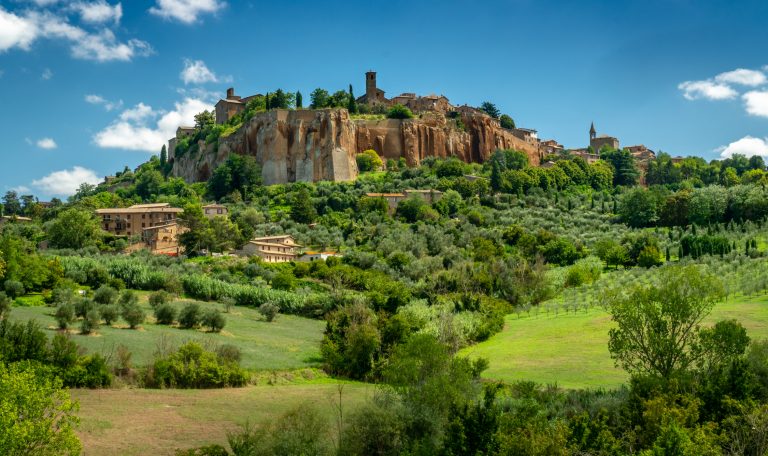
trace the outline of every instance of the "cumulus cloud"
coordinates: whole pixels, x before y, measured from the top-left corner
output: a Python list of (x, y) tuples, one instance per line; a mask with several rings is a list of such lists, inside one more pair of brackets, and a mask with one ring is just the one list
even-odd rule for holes
[(64, 196), (73, 195), (82, 183), (94, 184), (98, 184), (101, 180), (94, 171), (80, 166), (74, 166), (72, 169), (55, 171), (43, 177), (32, 182), (32, 186), (44, 193), (49, 195)]
[(122, 108), (123, 104), (122, 99), (115, 102), (110, 101), (99, 95), (93, 94), (89, 94), (85, 96), (85, 101), (90, 104), (99, 105), (103, 106), (106, 111), (110, 111)]
[(17, 47), (24, 50), (28, 50), (39, 34), (37, 28), (33, 22), (25, 18), (6, 11), (0, 7), (0, 52), (6, 51)]
[(99, 0), (94, 2), (76, 2), (69, 7), (78, 13), (83, 21), (89, 23), (98, 24), (112, 22), (115, 24), (119, 23), (123, 13), (121, 3), (118, 3), (113, 6), (103, 0)]
[(750, 91), (741, 96), (745, 103), (745, 108), (748, 114), (763, 117), (768, 117), (768, 91)]
[(765, 157), (768, 156), (768, 140), (764, 138), (759, 138), (750, 136), (746, 136), (742, 138), (716, 150), (721, 152), (721, 158), (729, 158), (736, 154), (740, 154), (749, 157), (756, 155)]
[(733, 99), (739, 94), (727, 84), (717, 83), (710, 81), (686, 81), (678, 85), (678, 88), (683, 91), (683, 96), (689, 100), (705, 99), (712, 100), (718, 100)]
[[(25, 10), (20, 16), (0, 8), (0, 52), (15, 48), (29, 50), (35, 41), (43, 38), (68, 41), (72, 55), (76, 58), (103, 62), (110, 61), (128, 61), (136, 57), (146, 56), (153, 53), (152, 47), (145, 41), (134, 39), (119, 41), (111, 29), (104, 27), (95, 31), (88, 31), (71, 23), (66, 13), (76, 8), (84, 22), (94, 23), (108, 21), (118, 22), (123, 10), (119, 3), (113, 7), (100, 0), (94, 3), (76, 3), (68, 8), (59, 8), (56, 13), (46, 10)], [(111, 8), (107, 14), (102, 7)]]
[(186, 24), (190, 24), (198, 21), (199, 16), (216, 12), (225, 6), (225, 3), (218, 0), (157, 0), (156, 5), (150, 8), (149, 12), (168, 20), (175, 20)]
[(763, 72), (759, 71), (739, 68), (735, 70), (719, 74), (715, 77), (715, 81), (722, 83), (738, 84), (753, 87), (765, 84), (768, 80)]
[(168, 139), (174, 136), (177, 128), (183, 125), (193, 125), (195, 115), (205, 110), (212, 110), (213, 106), (199, 99), (187, 98), (175, 104), (174, 109), (170, 111), (158, 111), (149, 106), (142, 103), (122, 112), (118, 119), (101, 131), (94, 135), (93, 140), (99, 147), (143, 151), (155, 153), (166, 143)]
[(180, 77), (185, 84), (203, 84), (211, 82), (220, 82), (221, 80), (214, 72), (210, 70), (202, 60), (196, 60), (184, 59), (184, 69), (180, 72)]
[(57, 143), (51, 138), (40, 138), (36, 143), (37, 147), (48, 150), (54, 149), (58, 147)]

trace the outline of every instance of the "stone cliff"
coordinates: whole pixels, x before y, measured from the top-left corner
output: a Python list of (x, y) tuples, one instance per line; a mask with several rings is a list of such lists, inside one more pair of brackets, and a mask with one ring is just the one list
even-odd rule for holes
[(276, 110), (258, 114), (230, 136), (219, 138), (218, 145), (201, 142), (184, 156), (176, 157), (172, 154), (173, 174), (190, 182), (207, 180), (215, 168), (233, 153), (254, 156), (262, 168), (264, 184), (323, 180), (344, 181), (356, 179), (358, 173), (355, 158), (356, 154), (367, 149), (375, 149), (385, 160), (404, 157), (409, 165), (417, 165), (426, 157), (456, 157), (467, 162), (485, 162), (496, 149), (512, 148), (527, 152), (532, 164), (539, 164), (538, 147), (519, 138), (499, 126), (498, 121), (480, 113), (466, 112), (460, 114), (461, 124), (438, 113), (425, 113), (420, 118), (404, 120), (352, 120), (344, 109), (290, 111)]

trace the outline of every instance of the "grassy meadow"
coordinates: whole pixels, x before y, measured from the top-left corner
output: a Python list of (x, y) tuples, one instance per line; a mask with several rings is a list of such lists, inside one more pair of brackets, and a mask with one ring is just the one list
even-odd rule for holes
[[(326, 416), (332, 433), (336, 422), (336, 408), (339, 402), (339, 382), (326, 379), (308, 383), (277, 386), (259, 386), (206, 390), (158, 390), (136, 389), (75, 390), (70, 393), (80, 404), (79, 416), (81, 423), (78, 434), (83, 444), (85, 455), (172, 455), (177, 450), (216, 443), (226, 446), (226, 433), (247, 422), (258, 423), (275, 418), (288, 411), (300, 406), (314, 407)], [(342, 406), (345, 413), (353, 409), (373, 394), (374, 386), (360, 383), (344, 383), (342, 391)]]
[[(133, 366), (147, 366), (160, 345), (180, 345), (187, 341), (194, 340), (206, 344), (233, 344), (241, 350), (243, 367), (253, 370), (274, 370), (295, 369), (318, 366), (320, 360), (319, 347), (325, 325), (323, 321), (288, 315), (280, 315), (272, 322), (266, 322), (258, 311), (250, 308), (233, 306), (229, 313), (225, 313), (226, 325), (221, 333), (210, 333), (203, 330), (185, 329), (155, 324), (152, 309), (147, 302), (148, 292), (136, 292), (140, 297), (140, 304), (147, 314), (147, 321), (136, 330), (130, 330), (122, 320), (110, 326), (103, 325), (92, 335), (79, 335), (79, 322), (75, 323), (70, 331), (76, 343), (90, 352), (99, 352), (108, 357), (113, 354), (119, 345), (125, 345), (132, 353)], [(56, 309), (46, 306), (29, 307), (14, 307), (10, 317), (20, 321), (35, 319), (53, 336), (58, 329), (53, 314)], [(215, 306), (223, 310), (223, 306), (216, 303), (201, 303), (201, 307)], [(174, 304), (179, 310), (186, 301), (181, 300)]]
[[(509, 381), (529, 380), (545, 384), (556, 384), (563, 388), (617, 387), (626, 381), (627, 376), (625, 372), (615, 367), (607, 348), (609, 330), (611, 326), (610, 316), (602, 309), (595, 307), (574, 313), (517, 315), (511, 314), (506, 317), (504, 330), (486, 341), (464, 349), (460, 354), (464, 356), (489, 358), (490, 366), (484, 374), (485, 378)], [(725, 319), (737, 319), (743, 324), (752, 338), (768, 338), (768, 296), (750, 297), (734, 297), (716, 306), (706, 321), (710, 323)]]

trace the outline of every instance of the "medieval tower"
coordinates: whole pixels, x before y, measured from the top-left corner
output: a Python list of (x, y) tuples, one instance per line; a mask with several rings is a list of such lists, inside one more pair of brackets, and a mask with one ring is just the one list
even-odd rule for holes
[(370, 102), (377, 101), (377, 90), (376, 71), (367, 71), (366, 74), (366, 99)]

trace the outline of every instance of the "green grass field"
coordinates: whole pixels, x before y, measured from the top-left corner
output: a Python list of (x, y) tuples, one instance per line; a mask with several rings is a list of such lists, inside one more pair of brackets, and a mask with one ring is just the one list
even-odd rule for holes
[[(489, 358), (490, 366), (483, 377), (508, 381), (530, 380), (545, 384), (556, 384), (564, 388), (615, 387), (626, 381), (627, 376), (622, 370), (615, 367), (607, 349), (608, 333), (611, 326), (610, 316), (604, 310), (592, 309), (586, 312), (551, 314), (547, 316), (542, 313), (537, 316), (507, 316), (504, 330), (486, 341), (461, 351), (462, 356)], [(706, 321), (712, 322), (724, 319), (737, 319), (746, 327), (751, 338), (768, 338), (768, 296), (755, 297), (739, 297), (717, 305)]]
[[(90, 352), (99, 352), (107, 356), (113, 353), (119, 345), (125, 345), (133, 354), (132, 361), (135, 366), (143, 366), (150, 362), (160, 342), (179, 345), (187, 341), (194, 340), (204, 343), (231, 344), (236, 346), (242, 351), (242, 363), (245, 368), (254, 370), (293, 369), (316, 366), (320, 363), (319, 346), (324, 328), (324, 322), (290, 315), (280, 315), (271, 323), (265, 322), (257, 310), (241, 307), (234, 307), (225, 316), (227, 323), (222, 333), (208, 333), (201, 330), (191, 330), (154, 324), (152, 310), (147, 301), (147, 293), (139, 293), (142, 305), (149, 319), (137, 330), (130, 330), (122, 320), (110, 327), (102, 325), (95, 335), (78, 335), (79, 323), (75, 323), (71, 334), (76, 343)], [(53, 316), (54, 308), (38, 306), (34, 307), (13, 307), (11, 318), (17, 320), (36, 319), (53, 336), (58, 330)], [(218, 303), (204, 303), (203, 306), (216, 306), (223, 309)], [(179, 301), (177, 309), (183, 305)]]
[[(339, 402), (338, 385), (325, 380), (317, 383), (276, 386), (255, 386), (210, 390), (154, 390), (136, 389), (72, 390), (72, 396), (79, 401), (81, 425), (78, 434), (83, 444), (85, 455), (172, 455), (176, 450), (211, 444), (226, 445), (226, 433), (247, 422), (258, 424), (271, 419), (299, 406), (312, 406), (326, 416), (333, 437), (335, 430), (335, 405)], [(344, 413), (348, 413), (373, 394), (375, 386), (357, 383), (347, 383), (343, 385), (342, 402)]]

